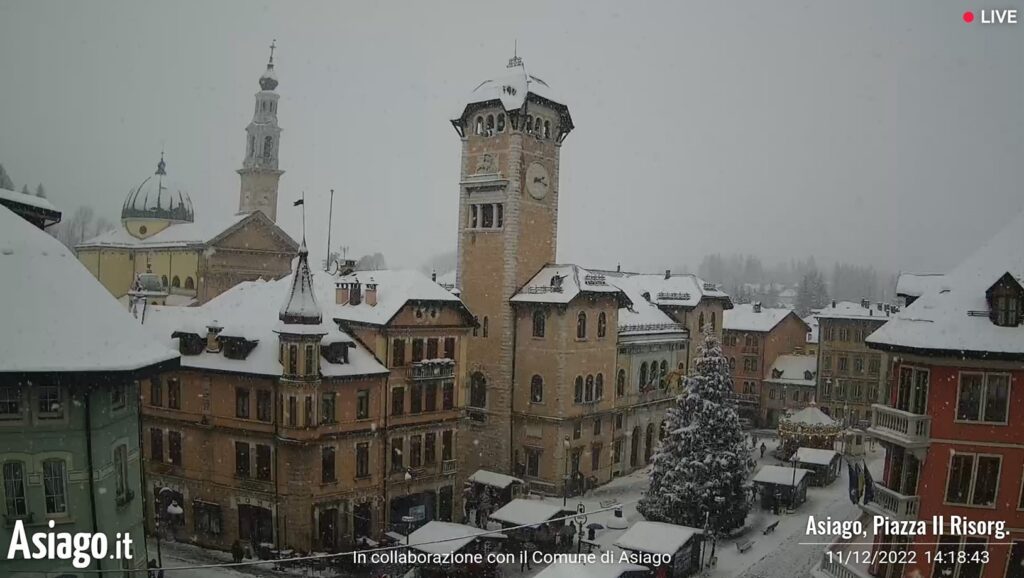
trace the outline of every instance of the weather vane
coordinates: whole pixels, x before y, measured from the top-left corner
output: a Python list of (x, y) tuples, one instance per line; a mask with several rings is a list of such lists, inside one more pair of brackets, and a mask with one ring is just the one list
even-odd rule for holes
[(276, 47), (276, 39), (272, 39), (272, 42), (270, 46), (270, 57), (269, 61), (272, 65), (273, 61), (273, 54)]

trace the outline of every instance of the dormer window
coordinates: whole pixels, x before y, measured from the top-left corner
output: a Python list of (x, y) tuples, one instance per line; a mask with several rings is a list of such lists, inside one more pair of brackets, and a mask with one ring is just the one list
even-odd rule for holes
[(1024, 289), (1016, 279), (1008, 271), (992, 286), (985, 292), (989, 307), (989, 315), (992, 322), (1001, 327), (1015, 327), (1021, 324), (1022, 309), (1024, 309)]

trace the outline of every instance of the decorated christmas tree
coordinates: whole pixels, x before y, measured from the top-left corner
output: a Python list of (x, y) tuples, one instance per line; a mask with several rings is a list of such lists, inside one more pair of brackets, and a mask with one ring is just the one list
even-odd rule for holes
[(676, 399), (676, 405), (668, 409), (664, 423), (665, 435), (654, 455), (649, 490), (637, 507), (646, 519), (700, 528), (707, 526), (714, 532), (728, 531), (743, 524), (749, 507), (744, 483), (747, 473), (748, 452), (734, 403), (730, 399), (732, 388), (728, 360), (722, 354), (719, 341), (706, 326), (703, 332), (703, 342), (692, 374), (687, 377), (683, 393)]

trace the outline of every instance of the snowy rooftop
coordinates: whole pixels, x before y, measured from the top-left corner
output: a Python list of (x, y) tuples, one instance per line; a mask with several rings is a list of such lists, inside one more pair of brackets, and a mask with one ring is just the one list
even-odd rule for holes
[(866, 307), (864, 303), (858, 303), (847, 301), (840, 301), (829, 304), (814, 315), (819, 319), (858, 319), (884, 321), (893, 314), (885, 310), (885, 306), (879, 303), (867, 303)]
[(0, 188), (0, 199), (7, 200), (29, 206), (49, 211), (59, 212), (57, 208), (52, 205), (49, 200), (30, 194), (26, 194), (6, 189)]
[(796, 412), (787, 416), (783, 416), (781, 420), (793, 423), (812, 425), (837, 425), (837, 422), (819, 409), (814, 403)]
[(545, 523), (553, 518), (557, 518), (571, 513), (559, 505), (550, 503), (540, 500), (518, 498), (513, 500), (492, 514), (490, 519), (515, 525), (537, 525)]
[(607, 275), (603, 273), (592, 272), (573, 264), (552, 264), (544, 267), (519, 290), (510, 300), (514, 303), (546, 303), (567, 304), (583, 293), (613, 295), (625, 298), (624, 294), (616, 285), (609, 283)]
[(0, 309), (0, 372), (73, 372), (134, 370), (177, 358), (178, 353), (149, 336), (130, 315), (95, 279), (77, 259), (72, 251), (48, 234), (38, 229), (5, 207), (0, 206), (0, 271), (0, 301), (6, 305)]
[[(817, 360), (816, 355), (807, 355), (785, 354), (777, 357), (766, 380), (776, 383), (791, 383), (795, 385), (811, 386), (816, 384)], [(777, 378), (776, 371), (782, 372)]]
[(433, 520), (429, 522), (411, 533), (409, 537), (410, 548), (432, 554), (444, 554), (456, 552), (473, 542), (484, 531), (479, 528), (461, 524)]
[(753, 304), (737, 304), (730, 310), (726, 310), (723, 314), (722, 328), (726, 330), (762, 332), (769, 332), (791, 314), (795, 315), (792, 309), (757, 307)]
[(550, 565), (537, 574), (534, 578), (620, 578), (623, 574), (635, 572), (646, 572), (650, 570), (646, 567), (632, 564), (618, 563), (599, 563), (586, 565), (582, 564), (556, 563)]
[(834, 450), (800, 447), (796, 453), (795, 459), (799, 463), (818, 465), (829, 465), (839, 454)]
[(279, 319), (286, 324), (319, 325), (322, 321), (322, 314), (317, 302), (312, 284), (312, 275), (308, 263), (308, 251), (304, 239), (299, 249), (297, 265), (292, 276), (292, 284), (279, 313)]
[[(261, 375), (280, 376), (283, 370), (278, 358), (278, 331), (302, 332), (322, 335), (321, 344), (342, 343), (354, 344), (348, 350), (348, 363), (333, 363), (321, 357), (321, 373), (327, 377), (371, 375), (387, 373), (387, 369), (368, 351), (329, 320), (315, 325), (284, 325), (278, 318), (278, 308), (289, 293), (293, 284), (291, 275), (278, 280), (243, 282), (199, 307), (148, 306), (143, 326), (171, 346), (177, 346), (177, 338), (171, 337), (174, 332), (192, 333), (205, 338), (208, 324), (222, 327), (220, 337), (239, 337), (257, 343), (245, 359), (229, 359), (223, 354), (204, 351), (197, 355), (182, 355), (181, 366)], [(333, 284), (325, 273), (313, 275), (313, 287), (320, 302), (333, 298)]]
[[(314, 280), (325, 285), (319, 289), (330, 293), (320, 298), (326, 317), (352, 322), (379, 325), (385, 325), (410, 301), (425, 301), (444, 302), (462, 306), (460, 298), (425, 274), (415, 270), (393, 270), (357, 271), (345, 276), (333, 277), (318, 275)], [(364, 297), (358, 305), (345, 304), (337, 306), (334, 291), (335, 285), (342, 283), (353, 284), (357, 282), (364, 293), (368, 283), (376, 285), (376, 305), (369, 305)]]
[(524, 481), (515, 477), (482, 469), (477, 471), (468, 478), (469, 481), (501, 489), (504, 489), (515, 483), (524, 484)]
[(238, 214), (222, 219), (208, 219), (196, 222), (173, 224), (153, 235), (144, 239), (135, 238), (122, 226), (82, 242), (75, 248), (102, 247), (144, 247), (148, 248), (181, 247), (206, 244), (230, 230), (240, 225), (248, 218), (256, 219), (261, 213)]
[(933, 291), (938, 291), (944, 283), (945, 275), (933, 273), (922, 274), (910, 273), (900, 273), (897, 279), (896, 288), (896, 294), (902, 296), (919, 297), (925, 293)]
[(754, 477), (752, 481), (756, 483), (763, 483), (776, 485), (791, 486), (798, 485), (802, 480), (806, 476), (813, 473), (812, 471), (800, 468), (770, 465), (763, 465)]
[(673, 555), (681, 548), (694, 536), (703, 533), (700, 529), (660, 522), (644, 521), (639, 521), (633, 524), (614, 544), (622, 549)]
[(1024, 253), (1020, 249), (1024, 244), (1024, 213), (1021, 213), (987, 243), (946, 275), (939, 290), (924, 293), (912, 304), (896, 314), (892, 320), (871, 334), (866, 341), (870, 344), (907, 349), (935, 350), (966, 355), (999, 354), (1017, 356), (1024, 354), (1024, 328), (996, 326), (988, 316), (989, 307), (986, 298), (986, 291), (1008, 272), (1020, 283), (1024, 278)]
[(456, 295), (461, 293), (456, 284), (456, 280), (457, 274), (455, 270), (453, 270), (446, 273), (436, 276), (436, 283), (445, 289)]
[(802, 319), (808, 325), (809, 329), (806, 340), (810, 344), (817, 344), (819, 341), (819, 323), (816, 317), (812, 314)]
[(505, 67), (497, 74), (479, 84), (460, 107), (453, 118), (460, 118), (464, 115), (467, 104), (485, 102), (496, 100), (501, 102), (504, 109), (510, 111), (521, 109), (526, 101), (528, 93), (532, 93), (543, 98), (556, 103), (560, 102), (554, 95), (549, 85), (539, 78), (528, 73), (525, 65), (521, 59), (516, 59), (515, 65)]
[(618, 317), (618, 326), (620, 333), (677, 333), (681, 335), (685, 329), (644, 295), (650, 295), (645, 282), (649, 276), (607, 273), (607, 279), (624, 292), (631, 303), (627, 306), (619, 308)]
[(704, 299), (719, 299), (728, 300), (729, 296), (715, 285), (691, 274), (664, 274), (624, 273), (604, 271), (597, 272), (613, 278), (625, 277), (630, 279), (640, 288), (641, 292), (649, 294), (651, 302), (657, 305), (667, 307), (677, 306), (686, 307), (695, 307)]

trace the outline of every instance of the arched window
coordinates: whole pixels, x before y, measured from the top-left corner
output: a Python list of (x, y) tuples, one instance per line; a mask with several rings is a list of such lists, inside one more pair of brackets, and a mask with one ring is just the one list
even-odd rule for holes
[(534, 132), (538, 134), (538, 135), (542, 134), (542, 120), (540, 117), (536, 117), (534, 121)]
[(176, 288), (180, 288), (180, 280), (178, 276), (174, 276), (171, 283), (172, 287)]
[(545, 336), (545, 328), (546, 318), (543, 310), (537, 309), (533, 314), (533, 330), (532, 332), (533, 336), (541, 338)]
[(504, 113), (499, 113), (497, 117), (497, 132), (504, 132), (505, 128), (506, 118)]
[(574, 387), (574, 403), (583, 403), (583, 380), (582, 376), (577, 376), (575, 380)]
[(698, 327), (699, 332), (703, 332), (705, 324), (705, 320), (703, 312), (699, 314)]
[(165, 289), (168, 285), (168, 278), (166, 275), (162, 275), (161, 279), (162, 285)]
[(607, 324), (606, 316), (606, 312), (600, 312), (598, 318), (598, 323), (597, 327), (598, 337), (601, 338), (606, 336)]
[(551, 126), (549, 121), (544, 121), (544, 125), (543, 134), (544, 138), (550, 138), (550, 137), (551, 129), (550, 131)]
[(543, 381), (542, 377), (538, 375), (534, 375), (531, 380), (530, 399), (531, 403), (543, 403)]
[(493, 115), (488, 115), (486, 118), (486, 127), (487, 131), (493, 131), (495, 127), (495, 119)]
[(625, 395), (626, 373), (624, 369), (620, 369), (618, 372), (616, 386), (616, 395), (621, 397)]
[(595, 399), (598, 400), (603, 399), (603, 373), (598, 373), (595, 379)]
[(642, 362), (639, 375), (639, 385), (641, 390), (645, 389), (648, 379), (648, 366), (647, 362)]
[(472, 336), (475, 337), (479, 336), (479, 327), (480, 323), (478, 317), (474, 316), (474, 325), (472, 329)]
[(586, 381), (584, 401), (589, 402), (594, 401), (594, 376), (591, 374), (586, 377)]
[(487, 336), (488, 338), (489, 326), (489, 321), (487, 316), (486, 315), (483, 319), (482, 328), (482, 336), (486, 338)]
[(729, 360), (729, 364), (730, 370), (735, 370), (736, 365), (736, 361), (734, 357), (730, 357)]
[(531, 132), (533, 127), (533, 119), (532, 115), (527, 115), (527, 117), (525, 127), (526, 132)]
[(475, 134), (480, 136), (483, 132), (483, 117), (477, 116), (475, 123)]
[(469, 406), (479, 408), (486, 408), (487, 392), (486, 379), (483, 374), (479, 372), (475, 372), (471, 377)]
[(253, 157), (255, 153), (255, 136), (251, 134), (249, 141), (249, 151), (248, 153), (250, 157)]
[(712, 311), (710, 320), (711, 330), (713, 333), (716, 329), (716, 313)]
[(185, 289), (194, 290), (195, 286), (194, 285), (194, 281), (192, 277), (188, 276), (185, 280), (184, 287)]
[(587, 330), (587, 317), (585, 312), (579, 311), (577, 318), (577, 339), (585, 339)]
[(661, 389), (665, 389), (667, 382), (667, 361), (662, 360), (660, 366), (659, 386)]

